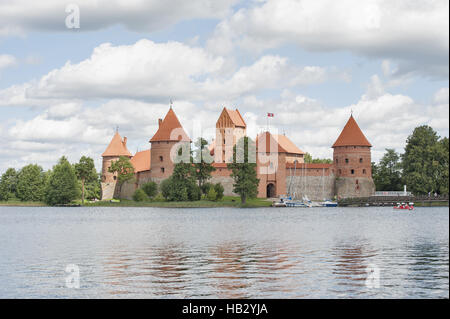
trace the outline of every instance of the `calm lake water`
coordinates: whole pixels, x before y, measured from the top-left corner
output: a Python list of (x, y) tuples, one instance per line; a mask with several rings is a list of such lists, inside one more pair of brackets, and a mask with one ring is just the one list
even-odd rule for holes
[[(417, 208), (411, 212), (396, 211), (391, 208), (272, 208), (250, 209), (219, 208), (215, 209), (105, 208), (54, 208), (0, 207), (0, 298), (449, 298), (449, 208)], [(79, 266), (80, 289), (66, 288), (66, 267), (69, 263)]]

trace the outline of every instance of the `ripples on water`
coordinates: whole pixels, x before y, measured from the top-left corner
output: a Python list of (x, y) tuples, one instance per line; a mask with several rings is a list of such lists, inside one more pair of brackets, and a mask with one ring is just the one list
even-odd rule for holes
[[(0, 298), (47, 298), (61, 297), (90, 298), (345, 298), (449, 298), (449, 208), (417, 208), (412, 212), (400, 212), (387, 208), (342, 208), (308, 209), (294, 208), (235, 209), (229, 208), (203, 209), (113, 208), (36, 208), (0, 207)], [(65, 287), (65, 266), (76, 263), (80, 269), (80, 289), (70, 289)], [(375, 266), (380, 272), (379, 288), (369, 288), (366, 284), (369, 266)]]

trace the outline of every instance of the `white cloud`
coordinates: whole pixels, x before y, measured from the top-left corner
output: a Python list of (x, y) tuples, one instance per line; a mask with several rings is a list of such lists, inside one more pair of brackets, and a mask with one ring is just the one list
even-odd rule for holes
[(328, 0), (317, 1), (313, 0), (269, 0), (240, 10), (219, 24), (208, 43), (208, 48), (214, 52), (230, 52), (235, 44), (252, 52), (278, 47), (286, 43), (294, 43), (307, 50), (316, 51), (349, 51), (358, 55), (391, 59), (399, 64), (397, 73), (406, 73), (413, 72), (440, 78), (448, 77), (449, 19), (449, 4), (447, 0), (421, 0), (413, 2), (405, 0), (392, 1), (380, 0), (361, 1), (357, 0), (344, 0), (340, 1)]
[(90, 57), (76, 64), (69, 61), (62, 67), (51, 71), (37, 80), (0, 90), (0, 105), (13, 106), (48, 105), (48, 99), (52, 104), (58, 100), (84, 99), (85, 100), (101, 98), (112, 99), (142, 99), (155, 102), (165, 102), (170, 99), (200, 101), (226, 99), (231, 100), (260, 90), (321, 83), (329, 79), (348, 80), (348, 75), (334, 67), (302, 66), (293, 65), (287, 58), (273, 55), (262, 56), (252, 64), (235, 69), (229, 68), (234, 64), (226, 58), (214, 55), (201, 48), (193, 47), (177, 42), (157, 43), (147, 40), (141, 40), (132, 45), (114, 46), (108, 43), (102, 44), (94, 49)]
[[(137, 31), (154, 31), (186, 20), (208, 18), (223, 18), (229, 11), (236, 0), (172, 0), (168, 1), (148, 0), (78, 0), (73, 2), (80, 7), (80, 31), (98, 30), (115, 25), (123, 25), (129, 29)], [(32, 8), (28, 0), (0, 1), (0, 35), (11, 35), (24, 34), (30, 31), (73, 31), (66, 28), (65, 19), (70, 14), (65, 12), (66, 5), (70, 3), (58, 0), (42, 0), (33, 2)]]
[(0, 55), (0, 70), (5, 68), (13, 66), (17, 64), (17, 60), (14, 56), (5, 54), (1, 54), (3, 55)]

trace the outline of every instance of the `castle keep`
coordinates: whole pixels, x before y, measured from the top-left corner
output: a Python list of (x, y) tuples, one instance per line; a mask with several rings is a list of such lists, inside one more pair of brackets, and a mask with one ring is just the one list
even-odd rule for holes
[[(371, 169), (371, 145), (351, 115), (333, 146), (333, 164), (316, 164), (303, 162), (305, 153), (296, 146), (287, 136), (264, 132), (256, 135), (256, 154), (257, 174), (259, 179), (258, 196), (271, 198), (289, 194), (297, 198), (308, 197), (312, 200), (322, 200), (328, 198), (364, 197), (372, 195), (375, 191)], [(189, 154), (191, 140), (184, 130), (171, 106), (165, 118), (158, 120), (158, 129), (149, 141), (151, 145), (150, 149), (138, 152), (133, 156), (126, 147), (127, 139), (121, 137), (117, 131), (102, 156), (102, 199), (110, 199), (114, 197), (130, 198), (136, 189), (148, 181), (154, 181), (159, 184), (163, 180), (171, 176), (175, 165), (172, 159), (181, 154)], [(231, 172), (227, 167), (226, 160), (232, 158), (233, 148), (240, 139), (246, 135), (246, 123), (238, 110), (224, 108), (216, 123), (216, 135), (214, 140), (209, 146), (210, 153), (214, 160), (212, 164), (216, 169), (212, 174), (210, 182), (223, 184), (225, 190), (224, 195), (233, 195), (233, 180), (230, 176)], [(117, 175), (108, 171), (112, 161), (116, 160), (121, 156), (129, 157), (135, 171), (135, 181), (122, 186), (120, 194), (117, 185)]]

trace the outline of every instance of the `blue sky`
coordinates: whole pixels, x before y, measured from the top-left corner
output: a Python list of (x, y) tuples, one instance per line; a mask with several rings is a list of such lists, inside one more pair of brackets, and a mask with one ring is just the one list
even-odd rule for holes
[(64, 22), (67, 15), (64, 1), (42, 0), (31, 13), (25, 0), (0, 2), (0, 132), (6, 143), (0, 157), (0, 172), (9, 167), (19, 168), (28, 163), (37, 163), (49, 169), (62, 154), (76, 162), (81, 155), (91, 155), (100, 169), (100, 155), (108, 143), (116, 126), (128, 139), (130, 152), (149, 148), (148, 141), (156, 130), (157, 120), (167, 112), (170, 98), (183, 125), (189, 130), (194, 119), (206, 127), (213, 126), (223, 106), (240, 109), (249, 127), (249, 134), (255, 134), (265, 126), (267, 112), (276, 113), (270, 127), (285, 133), (302, 149), (317, 157), (331, 157), (331, 146), (353, 110), (356, 119), (373, 145), (373, 160), (377, 161), (387, 147), (402, 151), (406, 138), (417, 125), (429, 124), (442, 136), (448, 136), (448, 1), (360, 1), (346, 0), (338, 3), (329, 0), (229, 1), (225, 0), (181, 1), (99, 1), (94, 4), (86, 0), (75, 2), (80, 8), (80, 29), (68, 29)]

